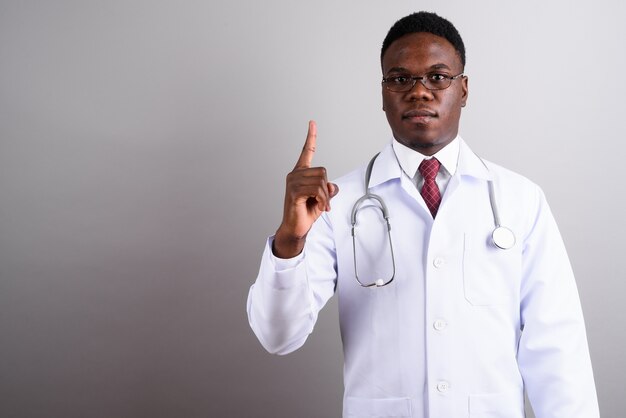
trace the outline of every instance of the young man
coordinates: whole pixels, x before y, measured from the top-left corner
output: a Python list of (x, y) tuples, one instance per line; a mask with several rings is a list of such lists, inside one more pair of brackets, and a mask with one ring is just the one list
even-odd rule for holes
[[(268, 240), (256, 283), (249, 289), (248, 308), (249, 323), (264, 347), (272, 353), (286, 354), (302, 346), (313, 328), (320, 308), (337, 291), (345, 361), (343, 417), (426, 417), (433, 418), (492, 417), (523, 418), (525, 388), (538, 418), (594, 418), (599, 414), (582, 313), (575, 282), (561, 237), (541, 190), (525, 178), (477, 157), (458, 134), (460, 115), (468, 97), (468, 78), (464, 75), (465, 53), (461, 37), (450, 22), (432, 13), (419, 12), (399, 20), (389, 31), (381, 50), (383, 107), (394, 138), (369, 165), (330, 183), (323, 168), (311, 166), (316, 144), (316, 125), (311, 121), (305, 145), (293, 171), (288, 175), (283, 220), (275, 235)], [(388, 231), (385, 219), (388, 215), (394, 227)]]

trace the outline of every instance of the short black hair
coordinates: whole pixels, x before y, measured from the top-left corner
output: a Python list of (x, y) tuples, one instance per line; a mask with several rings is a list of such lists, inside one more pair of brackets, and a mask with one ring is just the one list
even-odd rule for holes
[(431, 12), (420, 11), (402, 18), (395, 23), (390, 29), (383, 42), (381, 50), (381, 62), (386, 51), (393, 42), (402, 37), (409, 34), (423, 32), (430, 33), (443, 38), (450, 42), (458, 54), (464, 69), (465, 65), (465, 49), (463, 41), (458, 31), (451, 22)]

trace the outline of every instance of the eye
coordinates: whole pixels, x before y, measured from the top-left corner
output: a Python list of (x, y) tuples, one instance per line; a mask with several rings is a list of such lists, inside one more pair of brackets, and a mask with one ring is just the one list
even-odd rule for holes
[(431, 82), (437, 83), (444, 82), (449, 78), (451, 78), (447, 75), (438, 73), (431, 73), (433, 74), (428, 74), (427, 77)]
[(412, 81), (411, 77), (406, 75), (396, 75), (398, 76), (393, 76), (386, 79), (392, 84), (397, 85), (406, 85), (411, 83)]

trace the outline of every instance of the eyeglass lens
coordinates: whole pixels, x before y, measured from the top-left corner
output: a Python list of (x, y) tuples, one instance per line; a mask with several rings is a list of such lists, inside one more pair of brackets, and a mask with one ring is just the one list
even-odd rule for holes
[(430, 90), (441, 90), (446, 89), (451, 85), (453, 78), (449, 76), (444, 76), (437, 74), (431, 74), (421, 77), (415, 77), (407, 75), (393, 76), (385, 79), (385, 85), (390, 91), (399, 92), (405, 92), (411, 90), (418, 81), (425, 87)]

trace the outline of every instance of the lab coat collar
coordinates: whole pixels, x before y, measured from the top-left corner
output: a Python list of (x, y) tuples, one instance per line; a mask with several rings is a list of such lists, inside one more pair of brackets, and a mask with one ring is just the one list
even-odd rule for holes
[[(392, 140), (392, 147), (403, 170), (410, 179), (415, 179), (418, 174), (419, 167), (424, 160), (430, 157), (410, 148), (396, 140)], [(458, 166), (458, 162), (460, 146), (460, 137), (458, 136), (432, 156), (438, 159), (441, 164), (440, 170), (443, 169), (451, 176), (455, 174)]]
[[(399, 179), (403, 173), (394, 151), (391, 142), (379, 153), (374, 164), (369, 184), (369, 187), (374, 187), (393, 179)], [(473, 177), (485, 180), (491, 180), (491, 176), (489, 171), (478, 156), (474, 153), (459, 135), (460, 149), (456, 175)]]
[(396, 156), (391, 143), (389, 143), (380, 153), (376, 159), (373, 168), (369, 184), (369, 188), (377, 186), (387, 181), (400, 178), (402, 174), (402, 170)]
[(468, 176), (488, 181), (492, 179), (491, 173), (478, 155), (473, 152), (463, 139), (459, 137), (460, 141), (460, 149), (457, 174), (461, 176)]

